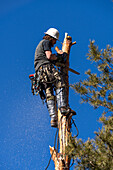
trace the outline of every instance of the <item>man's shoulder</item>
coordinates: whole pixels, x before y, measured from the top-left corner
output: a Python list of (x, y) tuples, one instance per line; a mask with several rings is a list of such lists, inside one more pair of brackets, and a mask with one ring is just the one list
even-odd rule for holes
[(50, 41), (48, 40), (43, 39), (45, 40), (42, 42), (44, 49), (48, 49), (48, 47), (50, 51), (52, 46)]
[(37, 47), (42, 46), (46, 44), (49, 44), (49, 40), (42, 39), (37, 46)]
[(40, 42), (50, 44), (50, 41), (45, 39), (44, 39)]

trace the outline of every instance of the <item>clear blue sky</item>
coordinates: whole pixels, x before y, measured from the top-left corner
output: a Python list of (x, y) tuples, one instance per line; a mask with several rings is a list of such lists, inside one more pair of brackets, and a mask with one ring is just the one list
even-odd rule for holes
[[(92, 69), (94, 73), (96, 70), (90, 62), (86, 60), (86, 55), (88, 52), (89, 39), (94, 39), (99, 46), (100, 49), (105, 48), (107, 44), (113, 45), (113, 4), (112, 0), (69, 0), (59, 0), (55, 1), (49, 0), (18, 0), (6, 0), (0, 1), (0, 75), (1, 81), (0, 86), (0, 170), (44, 170), (48, 163), (50, 156), (49, 149), (49, 145), (54, 146), (54, 137), (56, 130), (50, 127), (50, 120), (46, 105), (43, 105), (39, 97), (32, 95), (30, 88), (31, 84), (28, 75), (34, 73), (34, 67), (33, 65), (35, 48), (44, 35), (44, 33), (48, 28), (53, 27), (57, 28), (60, 33), (60, 40), (63, 41), (64, 33), (68, 32), (73, 39), (73, 41), (77, 40), (77, 44), (71, 48), (70, 59), (70, 67), (80, 72), (80, 76), (75, 75), (72, 73), (69, 74), (70, 84), (86, 78), (84, 72), (88, 69)], [(74, 117), (79, 130), (79, 134), (78, 138), (83, 138), (84, 142), (88, 137), (93, 138), (94, 136), (94, 132), (101, 126), (97, 121), (101, 113), (101, 109), (95, 110), (87, 104), (80, 104), (80, 99), (79, 95), (74, 94), (74, 90), (70, 89), (70, 106), (77, 112), (77, 116)], [(48, 170), (54, 170), (54, 164), (52, 160)], [(58, 41), (57, 45), (60, 49), (61, 45)], [(73, 130), (76, 135), (76, 130)]]

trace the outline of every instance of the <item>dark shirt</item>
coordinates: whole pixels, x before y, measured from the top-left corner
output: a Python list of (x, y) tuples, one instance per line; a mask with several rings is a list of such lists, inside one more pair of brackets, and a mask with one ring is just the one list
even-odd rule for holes
[(35, 53), (35, 58), (34, 63), (35, 71), (37, 71), (41, 65), (47, 64), (52, 62), (48, 59), (47, 58), (45, 52), (46, 51), (51, 51), (51, 46), (52, 48), (51, 42), (48, 40), (43, 39), (43, 41), (42, 39), (36, 48)]

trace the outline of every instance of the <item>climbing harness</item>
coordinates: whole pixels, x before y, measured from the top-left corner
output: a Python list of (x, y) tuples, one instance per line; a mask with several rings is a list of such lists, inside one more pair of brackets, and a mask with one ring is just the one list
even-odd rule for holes
[[(45, 98), (46, 98), (44, 90), (45, 88), (44, 89), (44, 84), (42, 83), (51, 84), (52, 84), (57, 80), (55, 79), (51, 81), (48, 81), (47, 78), (47, 74), (45, 70), (46, 67), (49, 68), (49, 71), (51, 66), (47, 65), (47, 67), (46, 65), (42, 65), (37, 72), (37, 73), (29, 75), (29, 77), (31, 81), (31, 90), (33, 94), (34, 95), (38, 95), (38, 93), (43, 101)], [(43, 81), (41, 81), (42, 72), (43, 74), (44, 72)]]
[(40, 82), (40, 78), (41, 74), (39, 72), (38, 76), (36, 73), (34, 74), (29, 75), (29, 77), (31, 81), (31, 90), (33, 94), (34, 95), (38, 95), (38, 93), (43, 101), (46, 97), (43, 89), (43, 86)]
[[(52, 85), (54, 90), (55, 90), (55, 88), (54, 84), (56, 81), (56, 79), (48, 80), (48, 77), (46, 71), (46, 67), (52, 74), (52, 72), (51, 68), (58, 69), (56, 70), (60, 73), (58, 74), (61, 74), (61, 66), (60, 68), (57, 66), (53, 66), (53, 64), (50, 65), (50, 64), (46, 65), (42, 65), (37, 72), (37, 73), (29, 75), (29, 77), (31, 81), (31, 90), (33, 95), (37, 95), (39, 94), (42, 100), (45, 100), (46, 98), (45, 92), (44, 89), (45, 91), (44, 83), (49, 84), (51, 84)], [(62, 73), (62, 76), (65, 76), (65, 73)], [(43, 74), (43, 78), (42, 80), (42, 76)]]

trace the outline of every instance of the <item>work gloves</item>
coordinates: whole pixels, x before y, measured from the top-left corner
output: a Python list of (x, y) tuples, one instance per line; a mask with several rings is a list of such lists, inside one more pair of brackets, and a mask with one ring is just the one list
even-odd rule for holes
[(66, 63), (67, 57), (67, 53), (64, 52), (63, 54), (59, 54), (57, 53), (56, 57), (57, 55), (57, 58), (56, 62)]

